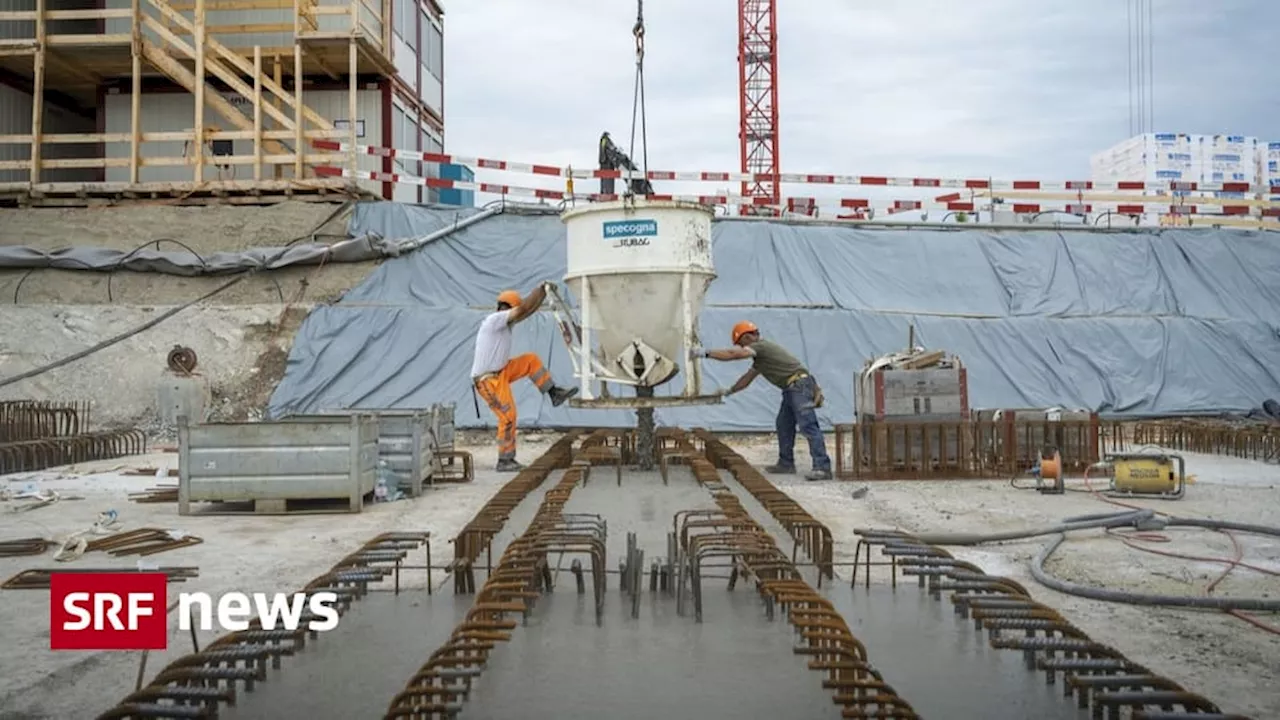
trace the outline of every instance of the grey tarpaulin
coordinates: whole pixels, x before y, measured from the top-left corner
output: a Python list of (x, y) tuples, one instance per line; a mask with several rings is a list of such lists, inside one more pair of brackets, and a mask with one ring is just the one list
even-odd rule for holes
[(374, 233), (332, 244), (304, 243), (283, 247), (254, 248), (236, 252), (216, 252), (202, 257), (184, 249), (164, 250), (147, 248), (131, 251), (89, 247), (77, 247), (54, 250), (45, 250), (23, 246), (0, 246), (0, 269), (32, 269), (49, 268), (67, 270), (155, 272), (164, 274), (186, 276), (230, 274), (260, 267), (275, 269), (295, 265), (314, 265), (324, 262), (362, 262), (379, 259), (389, 254), (381, 238)]
[[(1245, 412), (1280, 394), (1280, 242), (1275, 234), (1236, 230), (1169, 230), (1136, 232), (875, 229), (718, 220), (714, 227), (716, 279), (700, 319), (704, 345), (726, 345), (731, 324), (746, 317), (802, 357), (823, 385), (829, 402), (820, 414), (824, 424), (853, 419), (852, 377), (866, 358), (905, 346), (908, 324), (915, 323), (919, 343), (959, 354), (968, 366), (973, 407), (1082, 407), (1122, 414)], [(468, 381), (473, 333), (497, 292), (511, 286), (526, 292), (544, 279), (560, 280), (564, 272), (564, 230), (557, 216), (501, 214), (436, 241), (417, 252), (385, 263), (337, 305), (318, 309), (305, 321), (269, 408), (272, 415), (340, 407), (414, 407), (457, 401), (461, 426), (492, 425), (487, 408), (475, 419)], [(659, 422), (734, 430), (772, 429), (778, 392), (761, 382), (720, 406), (658, 411)], [(388, 238), (421, 236), (455, 220), (456, 212), (387, 203), (358, 205), (350, 226), (353, 233), (376, 232)], [(516, 387), (522, 425), (632, 425), (633, 413), (550, 408), (527, 382)], [(561, 382), (570, 381), (571, 364), (550, 317), (538, 317), (518, 328), (515, 349), (540, 353)], [(711, 386), (728, 386), (745, 368), (745, 364), (707, 362)]]

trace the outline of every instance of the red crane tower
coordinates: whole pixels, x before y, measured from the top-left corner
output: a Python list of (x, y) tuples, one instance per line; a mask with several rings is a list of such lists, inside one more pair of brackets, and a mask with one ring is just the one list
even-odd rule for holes
[(781, 204), (779, 176), (780, 167), (778, 146), (779, 116), (778, 106), (776, 8), (774, 0), (738, 0), (739, 10), (740, 140), (741, 172), (754, 175), (754, 180), (743, 182), (741, 193), (754, 205), (743, 205), (742, 214), (777, 214), (776, 208)]

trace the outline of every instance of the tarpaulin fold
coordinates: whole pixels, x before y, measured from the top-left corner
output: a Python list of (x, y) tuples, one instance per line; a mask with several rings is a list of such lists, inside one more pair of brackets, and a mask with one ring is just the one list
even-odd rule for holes
[(364, 235), (334, 244), (302, 243), (287, 246), (253, 248), (241, 251), (221, 251), (200, 256), (186, 249), (164, 250), (147, 248), (130, 251), (91, 247), (75, 247), (53, 250), (45, 250), (24, 246), (0, 246), (0, 269), (43, 269), (150, 272), (182, 276), (217, 275), (241, 272), (256, 268), (275, 269), (298, 265), (317, 265), (323, 263), (347, 263), (377, 260), (394, 254), (382, 238), (375, 235)]
[[(917, 343), (959, 354), (968, 369), (972, 407), (1074, 407), (1128, 415), (1246, 412), (1280, 393), (1280, 237), (1263, 232), (1207, 229), (1122, 232), (896, 229), (795, 225), (773, 222), (717, 221), (713, 227), (716, 272), (700, 321), (703, 345), (726, 346), (732, 324), (746, 318), (801, 357), (823, 386), (829, 401), (819, 414), (824, 425), (853, 420), (853, 379), (867, 358), (906, 347), (908, 326), (915, 324)], [(511, 287), (524, 291), (564, 276), (564, 229), (558, 216), (503, 214), (434, 241), (415, 253), (385, 262), (338, 304), (316, 309), (299, 330), (285, 375), (270, 401), (270, 415), (345, 407), (406, 408), (456, 401), (460, 427), (492, 426), (493, 419), (483, 404), (475, 417), (468, 383), (475, 331), (498, 291)], [(658, 422), (734, 431), (772, 430), (778, 406), (778, 392), (759, 379), (752, 388), (720, 405), (657, 410)], [(458, 213), (427, 207), (368, 202), (355, 208), (351, 233), (374, 232), (390, 240), (422, 236), (457, 219)], [(634, 412), (553, 408), (529, 383), (515, 386), (521, 426), (634, 425)], [(540, 353), (562, 385), (572, 382), (570, 359), (550, 316), (542, 312), (516, 329), (515, 350)], [(728, 387), (746, 368), (746, 363), (704, 363), (709, 387)], [(679, 390), (679, 377), (657, 395)]]

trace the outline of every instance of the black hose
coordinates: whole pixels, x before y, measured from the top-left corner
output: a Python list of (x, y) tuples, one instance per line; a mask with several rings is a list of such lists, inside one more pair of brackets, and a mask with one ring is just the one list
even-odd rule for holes
[[(1049, 574), (1044, 568), (1044, 563), (1066, 538), (1066, 534), (1059, 534), (1031, 560), (1030, 571), (1037, 582), (1051, 589), (1068, 594), (1097, 600), (1147, 606), (1181, 607), (1198, 609), (1280, 612), (1280, 599), (1236, 598), (1208, 596), (1182, 596), (1136, 593), (1085, 585), (1060, 579)], [(1280, 536), (1280, 529), (1262, 528), (1270, 535)], [(1244, 527), (1230, 528), (1218, 528), (1211, 525), (1196, 525), (1216, 529), (1240, 529)], [(1200, 521), (1206, 523), (1212, 523), (1216, 521)]]
[(1280, 612), (1280, 599), (1240, 598), (1205, 596), (1182, 596), (1136, 593), (1080, 584), (1052, 576), (1044, 567), (1045, 563), (1065, 540), (1067, 531), (1097, 528), (1114, 528), (1132, 525), (1142, 530), (1166, 527), (1193, 527), (1221, 531), (1234, 531), (1280, 537), (1280, 528), (1218, 520), (1157, 517), (1154, 510), (1144, 509), (1115, 513), (1093, 514), (1068, 518), (1058, 525), (1044, 528), (982, 535), (965, 533), (916, 535), (915, 539), (927, 545), (953, 545), (966, 546), (1051, 535), (1056, 535), (1031, 561), (1030, 571), (1035, 580), (1046, 587), (1067, 594), (1098, 600), (1148, 606), (1178, 607), (1199, 609)]

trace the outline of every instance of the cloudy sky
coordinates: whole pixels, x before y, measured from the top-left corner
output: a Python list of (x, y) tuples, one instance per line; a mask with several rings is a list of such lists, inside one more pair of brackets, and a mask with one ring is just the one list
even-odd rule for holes
[[(781, 0), (778, 11), (781, 154), (783, 172), (1071, 179), (1088, 178), (1088, 156), (1128, 137), (1130, 129), (1126, 3), (1121, 0), (904, 0), (892, 3), (861, 0)], [(630, 134), (635, 51), (630, 33), (636, 10), (633, 0), (446, 0), (446, 140), (449, 153), (593, 168), (597, 137), (605, 129), (624, 147)], [(1154, 123), (1156, 131), (1242, 134), (1280, 141), (1280, 95), (1262, 58), (1274, 55), (1280, 11), (1277, 0), (1154, 0)], [(650, 170), (735, 170), (739, 168), (736, 0), (649, 0), (644, 3), (647, 32), (646, 80)], [(555, 181), (482, 173), (478, 179), (554, 188)], [(714, 192), (716, 187), (678, 185), (657, 191)], [(816, 194), (786, 187), (784, 194)], [(845, 196), (866, 196), (848, 188)]]

